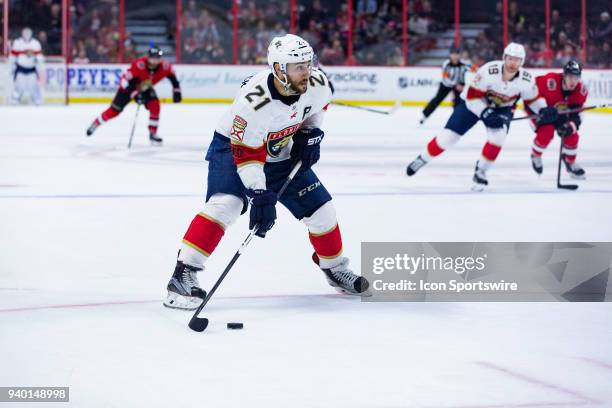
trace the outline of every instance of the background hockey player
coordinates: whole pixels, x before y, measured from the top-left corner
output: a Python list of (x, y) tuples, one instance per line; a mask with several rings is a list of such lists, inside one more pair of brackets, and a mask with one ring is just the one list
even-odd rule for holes
[[(576, 163), (576, 158), (579, 139), (578, 130), (582, 121), (580, 113), (558, 115), (558, 120), (551, 124), (541, 124), (535, 119), (531, 122), (536, 130), (536, 136), (533, 142), (531, 157), (533, 169), (540, 175), (543, 171), (542, 154), (553, 138), (555, 131), (562, 138), (563, 148), (562, 146), (563, 161), (568, 172), (575, 178), (584, 178), (585, 172), (583, 168)], [(564, 66), (563, 73), (550, 73), (536, 78), (536, 82), (540, 95), (545, 99), (547, 106), (560, 110), (580, 108), (585, 104), (588, 94), (588, 90), (581, 81), (582, 67), (578, 62), (571, 60)], [(527, 107), (528, 114), (534, 113)]]
[(534, 77), (521, 67), (525, 60), (525, 51), (523, 45), (511, 43), (504, 49), (503, 60), (490, 62), (479, 68), (473, 80), (461, 95), (462, 101), (455, 109), (441, 134), (430, 141), (425, 151), (407, 166), (407, 175), (411, 176), (432, 159), (438, 156), (453, 145), (480, 120), (485, 124), (487, 136), (487, 141), (482, 151), (482, 157), (477, 162), (473, 178), (475, 191), (481, 191), (488, 183), (486, 172), (498, 157), (506, 137), (516, 104), (520, 98), (535, 112), (540, 114), (540, 124), (553, 123), (557, 118), (556, 108), (547, 108), (543, 99), (539, 97)]
[(348, 259), (342, 256), (342, 240), (331, 196), (311, 168), (319, 159), (321, 142), (325, 134), (321, 129), (324, 113), (333, 95), (325, 74), (312, 67), (313, 50), (307, 42), (298, 36), (289, 34), (273, 39), (268, 48), (268, 63), (271, 70), (265, 70), (246, 80), (230, 108), (223, 116), (218, 124), (206, 156), (208, 163), (208, 182), (206, 200), (203, 211), (196, 215), (185, 234), (174, 273), (168, 285), (168, 295), (163, 304), (169, 307), (195, 310), (204, 295), (198, 284), (197, 275), (224, 235), (227, 228), (250, 206), (250, 229), (259, 226), (257, 236), (264, 237), (274, 224), (276, 217), (277, 192), (297, 161), (302, 160), (302, 167), (279, 200), (294, 216), (306, 225), (314, 251), (313, 259), (323, 271), (330, 285), (345, 293), (360, 294), (368, 288), (368, 281), (354, 274), (348, 267)]
[(101, 124), (119, 115), (133, 97), (137, 103), (144, 105), (149, 112), (149, 139), (154, 144), (161, 144), (163, 140), (157, 135), (160, 113), (160, 102), (154, 89), (154, 85), (167, 77), (172, 84), (173, 90), (173, 102), (178, 103), (182, 100), (181, 88), (171, 63), (162, 59), (163, 53), (158, 47), (152, 47), (146, 56), (136, 59), (122, 76), (120, 80), (120, 85), (110, 107), (97, 117), (87, 130), (87, 135), (91, 136)]
[(14, 41), (12, 45), (9, 58), (9, 62), (11, 69), (11, 77), (13, 81), (13, 90), (10, 97), (10, 104), (19, 104), (24, 96), (28, 96), (33, 104), (38, 105), (42, 104), (42, 98), (40, 81), (44, 80), (44, 74), (43, 67), (44, 59), (40, 42), (32, 36), (32, 30), (26, 26), (22, 31), (22, 36)]
[(460, 95), (463, 90), (465, 83), (465, 76), (471, 66), (470, 62), (460, 60), (460, 49), (456, 47), (451, 47), (449, 58), (442, 64), (442, 78), (437, 93), (424, 109), (420, 120), (420, 124), (424, 123), (451, 91), (453, 92), (453, 104), (454, 108), (460, 101)]

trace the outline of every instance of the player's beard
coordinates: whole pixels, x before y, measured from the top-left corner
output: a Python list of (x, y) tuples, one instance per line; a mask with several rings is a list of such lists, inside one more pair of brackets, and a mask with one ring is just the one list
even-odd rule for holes
[(299, 81), (294, 81), (289, 78), (290, 89), (296, 93), (301, 94), (305, 93), (307, 91), (308, 83), (308, 79), (306, 79)]

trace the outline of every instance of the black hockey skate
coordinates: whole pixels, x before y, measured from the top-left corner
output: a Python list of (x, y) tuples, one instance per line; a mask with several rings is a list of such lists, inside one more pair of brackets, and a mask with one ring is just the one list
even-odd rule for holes
[(421, 155), (419, 155), (416, 159), (407, 166), (406, 172), (408, 176), (412, 176), (413, 175), (421, 168), (427, 163)]
[(479, 167), (479, 162), (476, 163), (475, 172), (473, 178), (474, 186), (473, 184), (472, 190), (475, 191), (479, 192), (484, 190), (487, 185), (488, 187), (488, 181), (487, 179), (485, 170)]
[(564, 156), (563, 161), (563, 162), (567, 171), (571, 176), (572, 178), (577, 179), (583, 179), (587, 178), (585, 176), (586, 172), (585, 171), (581, 166), (574, 162), (569, 162)]
[(541, 156), (537, 156), (532, 154), (531, 157), (532, 167), (535, 172), (539, 175), (543, 173), (543, 163), (542, 158)]
[(162, 145), (163, 141), (163, 139), (155, 134), (151, 133), (150, 134), (149, 138), (152, 145), (154, 146), (158, 146)]
[(175, 270), (167, 286), (168, 293), (163, 303), (165, 307), (188, 310), (195, 310), (206, 296), (206, 292), (201, 289), (197, 277), (197, 273), (203, 270), (203, 269), (187, 265), (180, 261), (177, 261)]
[(99, 120), (100, 119), (96, 119), (89, 127), (86, 132), (87, 137), (91, 136), (100, 125), (101, 124)]
[[(354, 274), (348, 267), (349, 262), (348, 258), (343, 257), (341, 262), (338, 266), (328, 269), (320, 268), (324, 273), (329, 284), (340, 293), (345, 294), (359, 296), (372, 296), (368, 291), (369, 283), (366, 278)], [(313, 253), (312, 260), (319, 266), (319, 258), (316, 253)]]

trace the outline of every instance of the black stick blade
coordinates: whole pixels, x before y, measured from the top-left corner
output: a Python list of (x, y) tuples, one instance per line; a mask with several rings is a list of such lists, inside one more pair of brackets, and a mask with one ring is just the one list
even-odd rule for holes
[(558, 188), (562, 189), (573, 190), (577, 190), (579, 186), (577, 185), (564, 185), (558, 184)]
[(197, 332), (202, 332), (207, 328), (209, 321), (207, 318), (200, 318), (196, 316), (193, 316), (188, 325), (191, 329)]

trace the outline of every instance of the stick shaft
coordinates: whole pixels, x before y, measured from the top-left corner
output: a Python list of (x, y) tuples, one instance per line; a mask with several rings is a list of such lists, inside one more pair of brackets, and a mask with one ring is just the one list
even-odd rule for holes
[(134, 119), (133, 125), (131, 131), (129, 140), (128, 145), (128, 149), (132, 147), (131, 146), (134, 134), (138, 116), (141, 105), (139, 104), (138, 103), (136, 113)]
[[(559, 112), (560, 115), (567, 114), (579, 113), (587, 110), (591, 110), (595, 109), (604, 108), (612, 106), (612, 103), (604, 103), (606, 104), (593, 105), (584, 107), (561, 110)], [(535, 118), (539, 116), (538, 114), (532, 114), (517, 118), (513, 118), (512, 121), (516, 121)]]
[(350, 104), (335, 101), (331, 102), (336, 105), (352, 108), (366, 111), (374, 113), (382, 114), (387, 115), (396, 110), (398, 105), (397, 106), (397, 102), (390, 111), (384, 111), (376, 109), (363, 106)]
[[(213, 295), (233, 266), (251, 241), (258, 229), (258, 225), (256, 225), (249, 233), (224, 270), (206, 297), (202, 302), (194, 314), (193, 317), (197, 316), (205, 306)], [(285, 191), (297, 172), (301, 166), (301, 161), (295, 165), (277, 194), (278, 199)]]

